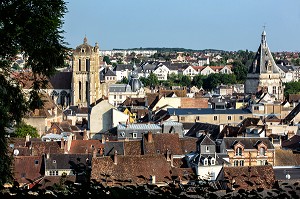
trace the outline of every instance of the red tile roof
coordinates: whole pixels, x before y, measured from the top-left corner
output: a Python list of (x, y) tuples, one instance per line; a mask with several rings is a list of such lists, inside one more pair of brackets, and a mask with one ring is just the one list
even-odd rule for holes
[(102, 144), (100, 140), (72, 140), (70, 150), (68, 153), (71, 154), (79, 154), (92, 153), (93, 151), (93, 147), (99, 152), (100, 148), (104, 149), (104, 144)]
[[(118, 182), (124, 184), (136, 184), (145, 184), (150, 182), (151, 176), (155, 176), (157, 182), (161, 182), (171, 179), (170, 170), (171, 170), (170, 166), (163, 155), (153, 155), (131, 156), (123, 156), (117, 155), (117, 164), (114, 164), (112, 158), (108, 157), (101, 157), (92, 159), (92, 169), (91, 178), (104, 183), (106, 179), (111, 181)], [(128, 183), (130, 179), (131, 183)]]

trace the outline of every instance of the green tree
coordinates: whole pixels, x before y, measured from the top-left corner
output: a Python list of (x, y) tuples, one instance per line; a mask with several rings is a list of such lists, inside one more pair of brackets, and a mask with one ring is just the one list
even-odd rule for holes
[(111, 63), (109, 56), (104, 56), (103, 59), (104, 62), (108, 65), (112, 64)]
[(195, 86), (200, 89), (203, 85), (203, 81), (205, 77), (202, 75), (201, 74), (194, 76), (194, 77), (192, 81), (192, 85)]
[(129, 82), (127, 77), (123, 77), (120, 83), (123, 84), (128, 84), (128, 82)]
[(15, 136), (21, 138), (25, 138), (28, 134), (31, 137), (35, 138), (39, 137), (39, 136), (38, 132), (36, 128), (30, 125), (28, 125), (23, 122), (22, 122), (16, 126), (15, 135)]
[(38, 89), (45, 85), (43, 81), (38, 81), (38, 76), (50, 76), (54, 74), (57, 67), (62, 67), (64, 64), (64, 58), (66, 54), (66, 49), (62, 34), (63, 32), (61, 28), (63, 23), (62, 19), (66, 11), (65, 1), (61, 0), (42, 0), (2, 0), (0, 4), (0, 82), (0, 171), (0, 185), (11, 179), (11, 160), (8, 154), (7, 147), (6, 129), (11, 127), (15, 122), (19, 123), (28, 109), (28, 104), (20, 86), (20, 79), (12, 77), (11, 59), (21, 52), (27, 57), (27, 61), (25, 67), (31, 70), (33, 74), (34, 84), (33, 89)]
[(300, 82), (288, 82), (284, 84), (285, 88), (284, 86), (284, 94), (285, 98), (287, 98), (288, 100), (289, 94), (299, 94), (300, 92)]
[(149, 86), (152, 88), (159, 85), (159, 81), (157, 77), (154, 73), (151, 72), (149, 76), (148, 77), (149, 82)]
[(181, 75), (181, 79), (180, 82), (181, 86), (187, 86), (187, 87), (191, 86), (191, 78), (189, 76), (185, 75), (183, 75), (182, 77)]
[(247, 74), (247, 68), (244, 64), (243, 65), (241, 61), (235, 61), (231, 64), (233, 65), (233, 69), (232, 69), (234, 74), (235, 74), (237, 82), (242, 83), (246, 80)]

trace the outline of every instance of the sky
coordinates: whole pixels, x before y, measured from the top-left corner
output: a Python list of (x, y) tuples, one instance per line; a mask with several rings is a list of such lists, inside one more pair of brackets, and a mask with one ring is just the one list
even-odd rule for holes
[(300, 0), (65, 0), (68, 11), (64, 17), (64, 24), (62, 28), (65, 32), (63, 36), (69, 47), (74, 48), (83, 43), (83, 39), (86, 35), (89, 45), (93, 45), (98, 42), (101, 50), (105, 50), (135, 48), (159, 47), (176, 48), (174, 47), (199, 50), (206, 49), (215, 49), (232, 51), (243, 50), (247, 50), (256, 51), (260, 43), (261, 35), (265, 25), (265, 30), (267, 34), (267, 42), (272, 52), (287, 51), (300, 51)]

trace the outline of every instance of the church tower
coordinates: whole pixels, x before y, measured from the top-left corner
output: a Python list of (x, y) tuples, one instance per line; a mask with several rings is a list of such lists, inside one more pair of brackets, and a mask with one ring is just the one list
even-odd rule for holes
[(87, 43), (87, 39), (85, 36), (83, 44), (77, 46), (73, 54), (72, 89), (73, 95), (73, 99), (72, 101), (73, 105), (78, 105), (86, 107), (88, 103), (88, 99), (90, 104), (94, 102), (99, 99), (102, 95), (100, 88), (99, 67), (100, 69), (101, 60), (98, 43), (96, 43), (94, 47)]
[(261, 43), (256, 54), (254, 59), (248, 71), (247, 77), (245, 83), (245, 94), (256, 94), (257, 92), (268, 93), (273, 96), (278, 100), (283, 100), (284, 95), (283, 90), (282, 81), (280, 77), (280, 73), (278, 67), (275, 62), (266, 41), (266, 33), (264, 30), (261, 36)]

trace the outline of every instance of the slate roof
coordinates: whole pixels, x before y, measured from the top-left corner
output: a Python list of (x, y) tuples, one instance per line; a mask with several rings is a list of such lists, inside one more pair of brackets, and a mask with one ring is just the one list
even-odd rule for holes
[(130, 85), (126, 84), (111, 84), (109, 87), (109, 92), (131, 92), (131, 88)]
[(13, 162), (13, 172), (14, 178), (17, 182), (22, 183), (29, 183), (30, 181), (35, 179), (43, 175), (42, 170), (42, 156), (15, 156)]
[(245, 149), (257, 149), (257, 145), (262, 142), (266, 145), (268, 150), (272, 149), (273, 150), (274, 150), (274, 146), (273, 145), (269, 139), (270, 138), (264, 137), (263, 138), (257, 137), (224, 137), (223, 140), (226, 149), (233, 149), (234, 144), (238, 142), (242, 143), (243, 144)]
[[(150, 176), (155, 176), (157, 183), (165, 181), (171, 178), (170, 172), (171, 168), (166, 159), (163, 155), (153, 155), (131, 156), (125, 156), (117, 155), (117, 164), (114, 164), (111, 157), (101, 157), (92, 159), (92, 169), (91, 178), (101, 182), (105, 182), (105, 175), (109, 175), (108, 180), (113, 180), (120, 183), (124, 184), (145, 184), (150, 182)], [(131, 180), (131, 182), (128, 181)]]
[(116, 150), (118, 154), (123, 155), (124, 155), (124, 142), (122, 141), (106, 141), (104, 144), (104, 154), (105, 156), (109, 156), (114, 155), (114, 151)]
[(300, 135), (295, 135), (289, 139), (282, 142), (282, 147), (288, 149), (298, 151), (300, 151)]
[[(230, 184), (234, 178), (235, 181), (235, 185), (236, 185), (240, 186), (236, 188), (236, 190), (241, 189), (243, 189), (250, 190), (259, 188), (270, 189), (272, 188), (275, 182), (275, 176), (274, 171), (272, 167), (272, 165), (267, 165), (265, 166), (255, 166), (247, 167), (249, 166), (239, 167), (223, 167), (224, 177), (225, 180), (229, 180), (230, 182), (226, 184), (230, 189), (232, 188)], [(249, 185), (253, 184), (253, 186)]]
[(51, 154), (48, 159), (47, 157), (45, 160), (46, 170), (61, 169), (66, 169), (68, 170), (74, 168), (73, 165), (81, 163), (86, 164), (87, 157), (90, 161), (92, 157), (92, 154)]
[(193, 137), (197, 137), (197, 133), (201, 131), (207, 132), (211, 139), (214, 140), (216, 139), (220, 131), (220, 126), (218, 125), (213, 124), (205, 123), (196, 122), (185, 135), (186, 136)]
[(128, 141), (124, 141), (124, 155), (142, 155), (142, 141), (140, 140), (132, 140)]
[(126, 69), (130, 71), (133, 69), (133, 65), (131, 64), (117, 64), (117, 66), (112, 70), (115, 71), (119, 71), (126, 70)]
[(167, 111), (168, 111), (170, 115), (196, 115), (213, 114), (227, 114), (225, 115), (232, 114), (251, 114), (251, 111), (248, 109), (235, 109), (217, 110), (209, 108), (168, 108)]
[(50, 82), (54, 90), (55, 89), (66, 89), (70, 90), (71, 89), (72, 79), (72, 72), (59, 72), (57, 73), (51, 77), (50, 78)]

